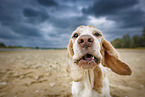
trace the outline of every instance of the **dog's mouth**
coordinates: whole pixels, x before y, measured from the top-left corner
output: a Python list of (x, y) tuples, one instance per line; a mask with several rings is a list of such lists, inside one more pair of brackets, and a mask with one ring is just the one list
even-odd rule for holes
[(83, 56), (80, 60), (83, 60), (88, 62), (92, 60), (95, 60), (93, 61), (98, 62), (100, 60), (91, 54), (87, 54)]
[(85, 69), (89, 69), (94, 67), (100, 63), (100, 58), (95, 57), (93, 54), (90, 54), (88, 53), (86, 54), (80, 58), (80, 59), (75, 62), (76, 64), (84, 68)]

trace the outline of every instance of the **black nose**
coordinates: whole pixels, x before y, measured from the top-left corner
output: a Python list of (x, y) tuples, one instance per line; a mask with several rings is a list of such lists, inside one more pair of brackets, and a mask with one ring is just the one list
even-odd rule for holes
[(91, 47), (94, 41), (94, 39), (89, 35), (84, 35), (80, 36), (78, 40), (78, 44), (83, 48), (86, 48)]

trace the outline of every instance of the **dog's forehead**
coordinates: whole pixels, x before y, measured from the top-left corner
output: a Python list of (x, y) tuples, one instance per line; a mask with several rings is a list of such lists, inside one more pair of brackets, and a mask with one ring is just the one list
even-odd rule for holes
[(101, 31), (93, 26), (89, 25), (90, 26), (80, 26), (73, 32), (85, 33), (96, 32), (100, 32), (101, 34)]

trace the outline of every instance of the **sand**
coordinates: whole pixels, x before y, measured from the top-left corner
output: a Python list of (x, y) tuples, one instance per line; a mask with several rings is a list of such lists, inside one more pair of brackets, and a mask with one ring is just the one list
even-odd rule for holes
[[(65, 70), (65, 67), (67, 63), (67, 51), (65, 50), (31, 50), (29, 51), (0, 51), (0, 97), (72, 97), (71, 90), (71, 81), (72, 81), (69, 75)], [(128, 63), (131, 68), (133, 72), (131, 76), (121, 76), (114, 73), (109, 69), (107, 69), (110, 82), (110, 89), (112, 97), (145, 97), (145, 50), (133, 49), (119, 49), (116, 51), (118, 51), (122, 60)]]

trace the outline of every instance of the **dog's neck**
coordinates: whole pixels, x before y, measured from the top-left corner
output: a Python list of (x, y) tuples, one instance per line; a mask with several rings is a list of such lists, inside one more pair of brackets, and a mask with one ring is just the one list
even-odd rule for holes
[(90, 86), (88, 87), (93, 88), (94, 86), (94, 73), (93, 69), (90, 70), (88, 70), (84, 73), (86, 73), (83, 80), (84, 84), (86, 84), (84, 83), (88, 84), (86, 87)]
[(103, 86), (104, 85), (108, 87), (105, 87), (104, 88), (107, 88), (109, 91), (108, 86), (105, 84), (109, 83), (105, 81), (106, 80), (102, 81), (104, 77), (103, 78), (104, 74), (102, 71), (103, 71), (102, 67), (103, 68), (101, 64), (98, 65), (98, 66), (93, 69), (85, 70), (84, 71), (83, 77), (80, 81), (76, 82), (74, 80), (72, 88), (72, 90), (74, 86), (76, 88), (72, 91), (79, 91), (79, 95), (78, 93), (76, 97), (95, 97), (91, 95), (95, 95), (93, 94), (98, 95), (103, 95), (102, 93), (106, 92), (101, 90), (103, 89)]
[(84, 74), (85, 72), (84, 77), (82, 81), (85, 87), (89, 89), (92, 89), (94, 86), (94, 72), (92, 68), (91, 70), (87, 70), (84, 72)]
[(94, 86), (94, 74), (93, 69), (89, 70), (85, 70), (84, 73), (83, 79), (77, 83), (76, 81), (75, 86), (77, 84), (78, 87), (77, 87), (80, 92), (79, 96), (76, 97), (92, 97), (92, 90)]

